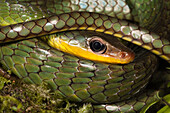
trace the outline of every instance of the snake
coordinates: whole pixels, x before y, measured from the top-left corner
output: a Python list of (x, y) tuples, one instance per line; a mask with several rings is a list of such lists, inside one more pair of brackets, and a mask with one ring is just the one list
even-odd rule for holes
[[(170, 2), (167, 0), (113, 0), (32, 0), (0, 0), (0, 65), (1, 63), (0, 74), (5, 75), (9, 71), (26, 83), (40, 85), (44, 82), (48, 83), (49, 87), (72, 102), (83, 103), (93, 103), (93, 112), (99, 112), (103, 113), (110, 112), (137, 112), (142, 111), (143, 108), (147, 108), (150, 104), (159, 100), (157, 96), (158, 91), (152, 90), (146, 90), (146, 86), (159, 66), (159, 60), (167, 62), (168, 65), (170, 61), (170, 43), (168, 38), (170, 30), (169, 15), (170, 10), (169, 7)], [(128, 44), (131, 48), (126, 47)]]

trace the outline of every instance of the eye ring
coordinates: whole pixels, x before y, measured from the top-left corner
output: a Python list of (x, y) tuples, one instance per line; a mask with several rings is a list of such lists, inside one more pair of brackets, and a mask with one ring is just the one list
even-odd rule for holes
[(103, 54), (106, 52), (106, 47), (107, 49), (106, 45), (99, 40), (94, 40), (90, 41), (90, 48), (93, 52)]

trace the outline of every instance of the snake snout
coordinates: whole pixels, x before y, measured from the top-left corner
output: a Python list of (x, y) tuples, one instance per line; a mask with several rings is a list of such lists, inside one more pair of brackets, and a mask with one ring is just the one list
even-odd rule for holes
[(132, 62), (133, 61), (135, 57), (135, 53), (131, 51), (129, 52), (122, 51), (118, 53), (118, 57), (124, 61), (126, 61), (126, 63)]

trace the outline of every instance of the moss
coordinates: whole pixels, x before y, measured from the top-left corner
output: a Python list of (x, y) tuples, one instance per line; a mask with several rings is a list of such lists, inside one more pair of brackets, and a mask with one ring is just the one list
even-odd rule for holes
[(0, 90), (2, 90), (2, 88), (3, 88), (5, 84), (11, 83), (11, 81), (6, 79), (7, 78), (1, 77), (0, 78)]
[(6, 80), (6, 79), (2, 77), (0, 86), (2, 86), (2, 82), (3, 83), (3, 87), (0, 91), (0, 112), (28, 112), (35, 113), (33, 112), (52, 113), (56, 113), (60, 112), (65, 113), (88, 113), (93, 110), (92, 109), (91, 104), (84, 105), (80, 104), (76, 104), (72, 103), (69, 102), (60, 95), (58, 93), (50, 91), (46, 84), (41, 84), (43, 85), (38, 86), (31, 84), (24, 84), (21, 82), (17, 80), (17, 82), (15, 81)]
[(15, 98), (11, 96), (1, 96), (0, 94), (0, 112), (4, 112), (19, 111), (20, 110), (22, 106), (21, 102), (20, 102)]

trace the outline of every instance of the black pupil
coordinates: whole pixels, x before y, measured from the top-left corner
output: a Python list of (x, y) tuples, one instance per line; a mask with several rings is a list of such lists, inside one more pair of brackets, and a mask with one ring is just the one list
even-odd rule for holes
[(100, 42), (101, 41), (95, 40), (90, 43), (90, 47), (92, 51), (97, 52), (102, 51), (105, 47), (105, 45)]

